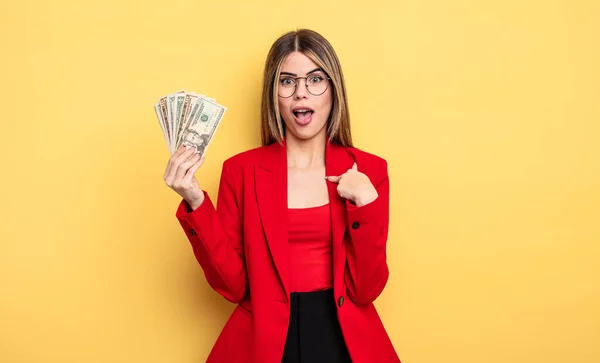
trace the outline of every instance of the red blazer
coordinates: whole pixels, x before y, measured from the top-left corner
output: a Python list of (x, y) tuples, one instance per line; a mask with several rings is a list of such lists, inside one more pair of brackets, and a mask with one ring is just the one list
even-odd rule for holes
[[(182, 200), (177, 210), (176, 215), (191, 244), (194, 253), (211, 287), (229, 301), (238, 304), (225, 325), (207, 359), (207, 363), (281, 363), (288, 328), (290, 301), (287, 243), (287, 162), (285, 146), (275, 143), (238, 154), (223, 163), (216, 208), (206, 192), (203, 204), (191, 213), (186, 202)], [(364, 206), (358, 208), (337, 194), (337, 185), (327, 181), (332, 219), (334, 285), (334, 293), (340, 324), (353, 363), (400, 363), (399, 359), (373, 304), (386, 285), (389, 274), (386, 258), (389, 210), (389, 183), (386, 160), (354, 148), (347, 148), (327, 143), (326, 154), (326, 175), (340, 175), (352, 167), (353, 162), (357, 162), (358, 170), (366, 174), (378, 191), (378, 199)]]

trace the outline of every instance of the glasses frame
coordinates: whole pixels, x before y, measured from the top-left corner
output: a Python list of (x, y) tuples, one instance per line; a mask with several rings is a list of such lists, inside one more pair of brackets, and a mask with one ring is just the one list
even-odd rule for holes
[[(291, 94), (291, 95), (286, 97), (279, 95), (279, 90), (278, 93), (278, 97), (283, 98), (289, 98), (293, 96), (297, 91), (299, 82), (297, 81), (300, 79), (304, 79), (305, 86), (307, 90), (307, 92), (314, 96), (319, 96), (325, 93), (329, 87), (331, 79), (328, 75), (323, 72), (325, 74), (325, 78), (327, 81), (327, 86), (324, 91), (318, 94), (315, 94), (310, 91), (308, 85), (307, 78), (308, 78), (314, 75), (311, 74), (304, 77), (293, 77), (289, 76), (289, 78), (294, 80), (295, 84), (294, 86), (294, 90)], [(278, 86), (278, 91), (279, 89), (282, 86)]]

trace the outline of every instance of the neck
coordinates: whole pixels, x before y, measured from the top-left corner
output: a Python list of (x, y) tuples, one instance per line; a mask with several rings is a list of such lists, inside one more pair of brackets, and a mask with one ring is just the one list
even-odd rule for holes
[(322, 133), (308, 140), (301, 140), (294, 137), (286, 137), (286, 147), (288, 166), (290, 168), (305, 168), (320, 167), (325, 164), (326, 133)]

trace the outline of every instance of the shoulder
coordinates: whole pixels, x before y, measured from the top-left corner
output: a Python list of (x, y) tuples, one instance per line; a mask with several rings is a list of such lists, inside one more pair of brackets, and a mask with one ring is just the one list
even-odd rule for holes
[(248, 170), (252, 169), (269, 153), (273, 146), (260, 146), (253, 148), (240, 152), (229, 157), (223, 161), (223, 172), (238, 174), (239, 173), (243, 173), (244, 170)]
[(267, 147), (263, 146), (257, 147), (240, 152), (224, 160), (224, 164), (232, 166), (243, 165), (249, 163), (254, 163), (261, 159), (262, 155), (264, 154)]
[(383, 157), (379, 155), (360, 149), (356, 147), (346, 147), (347, 152), (354, 156), (357, 162), (361, 161), (367, 164), (374, 164), (379, 167), (387, 167), (387, 160)]
[(351, 155), (352, 159), (357, 163), (358, 170), (366, 174), (371, 178), (380, 181), (388, 177), (388, 162), (384, 157), (355, 147), (345, 147), (347, 153)]

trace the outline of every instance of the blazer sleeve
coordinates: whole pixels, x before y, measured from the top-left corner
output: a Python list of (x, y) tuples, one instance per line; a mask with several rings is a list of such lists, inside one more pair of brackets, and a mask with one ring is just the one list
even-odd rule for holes
[(227, 160), (223, 165), (219, 187), (216, 209), (206, 190), (204, 192), (205, 200), (198, 208), (192, 211), (186, 201), (182, 200), (176, 212), (176, 216), (185, 232), (190, 243), (195, 257), (201, 267), (210, 286), (229, 301), (235, 303), (241, 302), (245, 297), (248, 285), (244, 254), (241, 214), (236, 197), (233, 172)]
[(372, 180), (379, 196), (371, 203), (358, 207), (346, 200), (347, 218), (347, 225), (349, 236), (349, 242), (346, 246), (347, 262), (345, 280), (349, 297), (358, 305), (372, 303), (380, 295), (388, 281), (389, 271), (387, 263), (386, 248), (388, 236), (389, 218), (389, 179), (386, 160), (382, 161), (377, 171), (377, 180)]

